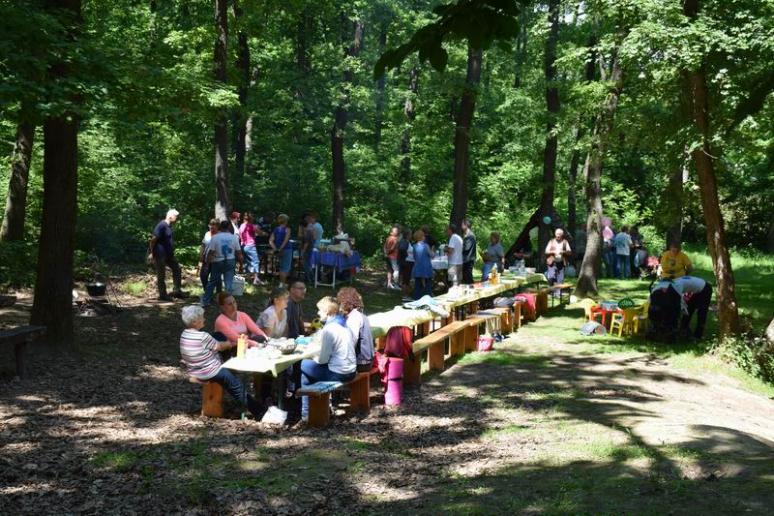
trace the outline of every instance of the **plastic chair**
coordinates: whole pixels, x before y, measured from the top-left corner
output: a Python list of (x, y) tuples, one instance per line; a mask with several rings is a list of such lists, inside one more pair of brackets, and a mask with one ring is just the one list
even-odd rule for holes
[(632, 333), (634, 329), (634, 325), (635, 317), (640, 313), (640, 309), (633, 309), (630, 308), (626, 309), (622, 309), (612, 315), (610, 331), (611, 334), (615, 334), (617, 329), (617, 336), (622, 337), (625, 331), (628, 334)]
[(647, 301), (640, 306), (637, 314), (634, 319), (634, 333), (639, 334), (641, 330), (647, 330), (648, 320), (649, 305), (651, 304)]
[(584, 308), (584, 316), (586, 321), (595, 321), (596, 317), (600, 317), (601, 323), (604, 325), (605, 314), (602, 312), (600, 310), (599, 304), (590, 298), (587, 298), (580, 301), (580, 305)]

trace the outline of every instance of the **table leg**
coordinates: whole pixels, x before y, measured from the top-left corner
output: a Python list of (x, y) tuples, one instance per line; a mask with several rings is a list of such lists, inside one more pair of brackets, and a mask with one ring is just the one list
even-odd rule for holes
[(287, 388), (287, 376), (286, 371), (283, 371), (279, 373), (279, 376), (275, 379), (275, 383), (277, 387), (277, 406), (282, 410), (286, 410), (286, 399), (285, 395)]

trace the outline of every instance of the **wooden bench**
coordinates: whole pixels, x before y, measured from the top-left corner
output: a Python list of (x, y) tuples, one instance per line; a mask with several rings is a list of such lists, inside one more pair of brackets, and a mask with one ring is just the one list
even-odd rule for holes
[(512, 316), (511, 309), (507, 307), (494, 307), (483, 312), (479, 312), (477, 315), (484, 313), (487, 314), (492, 314), (500, 318), (500, 333), (504, 335), (512, 333), (513, 329), (513, 320)]
[(13, 346), (14, 350), (15, 358), (16, 375), (23, 379), (27, 377), (27, 366), (26, 362), (27, 344), (45, 333), (47, 327), (41, 326), (23, 326), (8, 330), (0, 331), (0, 346)]
[(544, 288), (536, 291), (536, 316), (538, 317), (544, 314), (548, 311), (548, 297), (550, 293), (550, 288)]
[(205, 381), (189, 376), (189, 382), (202, 385), (202, 402), (201, 415), (206, 417), (219, 418), (223, 417), (223, 396), (224, 390), (221, 384), (211, 381)]
[(560, 306), (562, 304), (565, 293), (567, 294), (567, 304), (569, 304), (571, 295), (574, 287), (570, 284), (566, 283), (556, 284), (550, 287), (551, 293), (551, 306), (553, 309), (556, 299), (555, 295), (558, 291), (559, 296), (558, 297)]
[(296, 390), (296, 397), (309, 396), (309, 416), (308, 423), (310, 427), (319, 428), (327, 426), (330, 421), (330, 396), (333, 391), (350, 390), (350, 408), (353, 410), (366, 411), (370, 410), (370, 372), (360, 372), (352, 380), (346, 383), (338, 382), (319, 382)]
[(446, 342), (449, 341), (449, 356), (458, 356), (464, 354), (466, 345), (464, 330), (470, 325), (464, 321), (454, 321), (422, 338), (415, 341), (412, 347), (415, 357), (414, 361), (408, 360), (404, 361), (404, 385), (419, 385), (421, 375), (421, 357), (426, 351), (429, 370), (443, 370), (445, 366), (446, 352)]
[(522, 322), (522, 302), (515, 302), (512, 307), (513, 311), (513, 331), (516, 331), (521, 328)]
[(481, 334), (480, 329), (480, 325), (486, 323), (487, 317), (476, 315), (471, 316), (465, 321), (468, 325), (465, 330), (465, 352), (477, 351), (477, 347), (478, 339)]

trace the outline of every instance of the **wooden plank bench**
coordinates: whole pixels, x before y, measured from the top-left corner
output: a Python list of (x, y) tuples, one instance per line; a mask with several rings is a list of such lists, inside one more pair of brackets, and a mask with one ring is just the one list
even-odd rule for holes
[(469, 317), (465, 321), (468, 325), (465, 330), (465, 352), (477, 351), (477, 347), (478, 339), (481, 334), (480, 329), (480, 325), (486, 323), (488, 317), (478, 316), (477, 314)]
[(223, 417), (223, 397), (224, 389), (219, 383), (212, 381), (205, 381), (189, 376), (189, 382), (202, 385), (202, 402), (201, 415), (206, 417), (219, 418)]
[(27, 377), (27, 366), (26, 361), (27, 345), (35, 339), (44, 334), (46, 330), (46, 326), (23, 326), (12, 329), (0, 331), (0, 346), (13, 346), (14, 350), (15, 358), (16, 375), (23, 379)]
[(468, 323), (464, 321), (454, 321), (422, 338), (415, 341), (412, 346), (415, 357), (414, 361), (408, 360), (404, 361), (404, 385), (419, 385), (421, 375), (421, 356), (426, 353), (429, 370), (444, 370), (446, 355), (445, 351), (447, 339), (449, 343), (450, 356), (457, 356), (465, 353), (465, 339), (464, 330), (468, 327)]
[(500, 318), (499, 330), (501, 334), (505, 335), (511, 333), (513, 330), (513, 321), (511, 309), (506, 307), (494, 307), (478, 313), (477, 315), (490, 314)]
[(555, 294), (558, 292), (559, 296), (558, 297), (560, 306), (563, 302), (563, 298), (566, 293), (567, 295), (567, 304), (569, 304), (572, 293), (574, 288), (572, 284), (564, 283), (560, 284), (556, 284), (550, 287), (551, 293), (551, 307), (553, 308), (555, 304), (556, 300)]
[(351, 410), (366, 411), (370, 410), (370, 372), (360, 372), (350, 381), (345, 383), (339, 382), (319, 382), (296, 390), (296, 397), (309, 396), (309, 416), (308, 423), (310, 427), (319, 428), (327, 426), (330, 421), (330, 396), (333, 391), (350, 390), (350, 406)]
[(548, 299), (550, 292), (550, 288), (542, 288), (536, 292), (536, 316), (538, 317), (544, 314), (548, 311)]

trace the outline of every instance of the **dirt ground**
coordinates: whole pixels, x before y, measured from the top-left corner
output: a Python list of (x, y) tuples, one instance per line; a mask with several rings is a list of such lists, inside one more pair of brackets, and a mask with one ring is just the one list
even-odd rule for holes
[[(229, 418), (215, 420), (199, 417), (200, 388), (187, 382), (179, 363), (180, 303), (153, 304), (122, 296), (125, 307), (118, 315), (77, 318), (78, 353), (35, 347), (28, 380), (11, 379), (12, 354), (5, 349), (0, 388), (0, 513), (114, 513), (355, 514), (440, 513), (479, 514), (590, 513), (601, 514), (769, 513), (774, 504), (774, 400), (745, 391), (733, 378), (718, 374), (678, 371), (657, 355), (632, 352), (590, 353), (587, 347), (553, 335), (550, 327), (570, 312), (560, 307), (500, 343), (494, 353), (469, 354), (440, 374), (425, 377), (421, 389), (406, 389), (403, 407), (387, 411), (376, 394), (369, 415), (338, 417), (326, 430), (270, 427), (252, 420), (240, 421), (232, 410)], [(0, 310), (0, 327), (23, 323), (30, 300), (22, 297), (16, 307)], [(241, 308), (256, 316), (264, 297), (240, 299)]]

